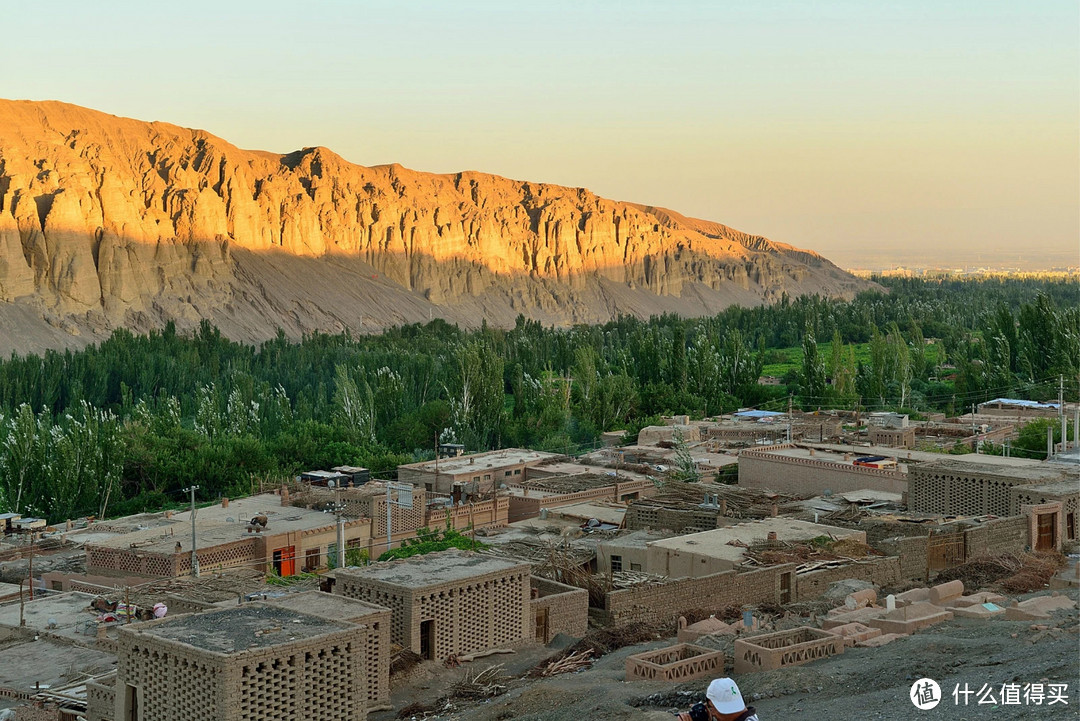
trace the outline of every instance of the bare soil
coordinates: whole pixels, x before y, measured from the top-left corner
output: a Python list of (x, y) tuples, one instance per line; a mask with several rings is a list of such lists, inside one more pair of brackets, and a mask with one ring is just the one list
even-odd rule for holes
[[(875, 719), (903, 721), (909, 719), (1077, 719), (1080, 715), (1080, 622), (1076, 608), (1057, 612), (1049, 622), (955, 619), (878, 648), (849, 648), (842, 655), (799, 667), (736, 677), (742, 691), (764, 721), (783, 719)], [(529, 678), (528, 673), (539, 661), (557, 654), (557, 649), (529, 646), (510, 656), (496, 656), (474, 662), (479, 668), (501, 662), (512, 679), (505, 694), (480, 702), (445, 701), (446, 691), (463, 676), (463, 669), (446, 669), (432, 663), (424, 664), (417, 678), (394, 692), (395, 709), (416, 701), (426, 710), (407, 718), (454, 719), (484, 721), (527, 719), (534, 721), (564, 721), (634, 719), (645, 721), (673, 721), (673, 713), (703, 698), (708, 679), (680, 685), (623, 680), (626, 656), (675, 643), (670, 638), (628, 646), (608, 653), (587, 670), (548, 678)], [(977, 704), (973, 695), (967, 707), (954, 703), (953, 688), (958, 685), (978, 692), (985, 683), (993, 687), (998, 702), (1002, 683), (1068, 683), (1068, 706)], [(939, 682), (944, 698), (935, 710), (919, 711), (907, 697), (912, 683), (927, 676)], [(373, 721), (388, 721), (394, 712), (370, 714)], [(1076, 590), (1060, 592), (1076, 600)]]

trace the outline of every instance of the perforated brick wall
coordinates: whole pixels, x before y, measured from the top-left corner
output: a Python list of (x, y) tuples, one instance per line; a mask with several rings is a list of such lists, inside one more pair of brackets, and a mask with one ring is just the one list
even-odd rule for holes
[(434, 645), (432, 652), (435, 658), (444, 658), (452, 654), (466, 654), (517, 643), (531, 638), (533, 620), (530, 616), (530, 570), (526, 563), (508, 569), (419, 588), (399, 586), (345, 570), (335, 572), (334, 592), (391, 609), (390, 641), (419, 653), (421, 649), (421, 623), (430, 620), (434, 622)]
[(908, 508), (914, 512), (973, 516), (990, 514), (1001, 516), (1010, 516), (1010, 504), (1013, 488), (1025, 484), (1024, 480), (984, 474), (978, 472), (942, 468), (931, 465), (925, 468), (915, 464), (909, 473), (908, 494)]
[(115, 673), (110, 676), (86, 684), (87, 696), (87, 711), (86, 715), (87, 721), (113, 721), (115, 716)]
[(157, 622), (119, 629), (114, 713), (121, 717), (129, 687), (137, 688), (142, 719), (177, 721), (270, 721), (364, 719), (367, 700), (365, 661), (365, 629), (355, 625), (310, 638), (232, 653), (209, 651), (144, 632)]

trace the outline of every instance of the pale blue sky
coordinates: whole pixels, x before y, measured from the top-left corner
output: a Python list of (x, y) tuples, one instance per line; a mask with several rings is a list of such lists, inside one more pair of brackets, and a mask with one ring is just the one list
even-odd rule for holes
[(321, 144), (362, 165), (395, 162), (436, 173), (472, 169), (525, 179), (587, 187), (604, 196), (662, 205), (819, 251), (850, 267), (877, 256), (910, 262), (931, 257), (952, 263), (1006, 254), (1077, 263), (1080, 230), (1080, 16), (1075, 0), (1028, 2), (875, 2), (842, 0), (717, 2), (196, 2), (174, 4), (136, 2), (36, 2), (6, 8), (2, 17), (0, 95), (11, 98), (58, 99), (122, 115), (207, 129), (240, 146), (283, 152)]

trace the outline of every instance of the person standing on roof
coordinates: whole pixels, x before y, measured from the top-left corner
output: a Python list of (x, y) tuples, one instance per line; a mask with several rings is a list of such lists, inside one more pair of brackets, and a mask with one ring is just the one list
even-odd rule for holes
[(687, 712), (678, 713), (678, 721), (760, 721), (754, 708), (746, 706), (741, 693), (737, 685), (732, 679), (725, 677), (712, 680), (707, 690), (705, 702), (696, 704)]

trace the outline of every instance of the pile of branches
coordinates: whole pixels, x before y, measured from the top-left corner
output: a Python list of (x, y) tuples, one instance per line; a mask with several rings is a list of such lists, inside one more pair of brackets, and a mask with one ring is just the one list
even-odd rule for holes
[(560, 657), (550, 661), (539, 671), (538, 676), (547, 677), (574, 672), (590, 667), (594, 661), (592, 650), (587, 650)]
[(737, 518), (762, 518), (771, 516), (771, 504), (776, 503), (781, 514), (802, 510), (798, 502), (806, 497), (784, 494), (779, 494), (724, 484), (692, 483), (681, 481), (667, 481), (661, 492), (649, 498), (637, 500), (635, 504), (673, 509), (695, 509), (703, 503), (705, 494), (718, 496), (726, 502), (727, 516)]
[(502, 664), (487, 667), (483, 671), (467, 670), (462, 679), (452, 686), (449, 693), (450, 699), (481, 700), (488, 699), (502, 694), (507, 691), (507, 683), (509, 679)]
[(885, 555), (868, 545), (853, 539), (828, 540), (824, 536), (822, 540), (790, 542), (780, 541), (766, 541), (750, 543), (747, 547), (744, 563), (751, 566), (768, 566), (788, 563), (805, 564), (834, 561), (855, 561)]
[(658, 639), (670, 633), (670, 628), (666, 629), (659, 625), (640, 622), (636, 622), (612, 627), (591, 630), (578, 642), (540, 664), (529, 673), (533, 676), (551, 675), (546, 673), (549, 668), (563, 668), (562, 673), (583, 668), (606, 654), (624, 647)]
[(967, 590), (996, 586), (1008, 593), (1025, 593), (1043, 589), (1049, 581), (1065, 564), (1065, 557), (1058, 553), (1038, 552), (1032, 554), (1003, 554), (995, 556), (981, 556), (959, 565), (942, 571), (935, 578), (936, 584), (954, 580), (961, 580)]
[(390, 674), (395, 675), (407, 672), (422, 662), (423, 658), (418, 654), (407, 648), (399, 648), (392, 654), (390, 662)]

